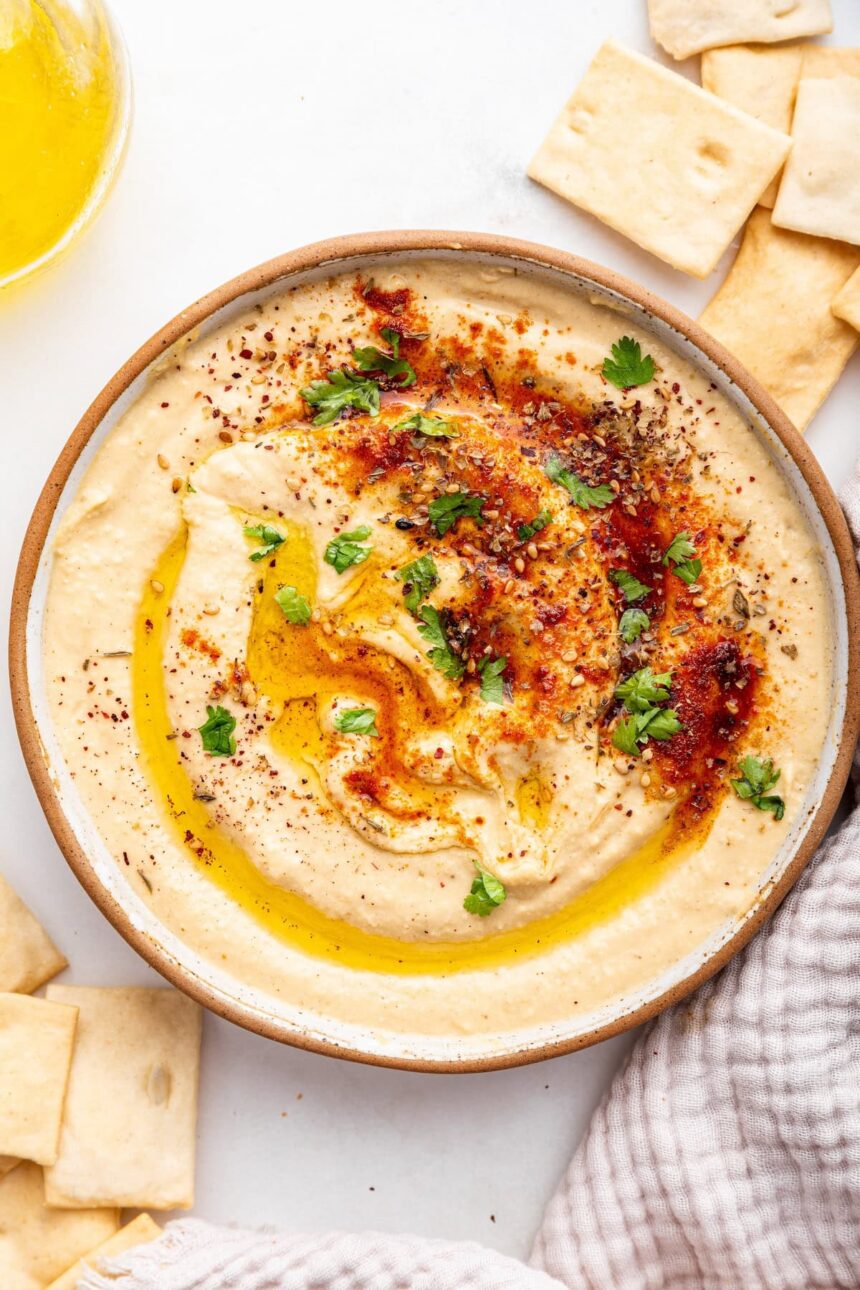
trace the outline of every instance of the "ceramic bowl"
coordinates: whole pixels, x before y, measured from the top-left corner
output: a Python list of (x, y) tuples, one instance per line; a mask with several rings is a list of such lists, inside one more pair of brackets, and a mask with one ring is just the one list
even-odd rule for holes
[[(18, 731), (30, 775), (61, 851), (90, 896), (126, 940), (168, 980), (212, 1010), (260, 1034), (304, 1048), (371, 1063), (424, 1070), (459, 1071), (500, 1068), (542, 1059), (591, 1044), (638, 1024), (682, 998), (724, 965), (747, 941), (779, 904), (824, 836), (844, 789), (860, 724), (860, 688), (857, 683), (860, 642), (860, 586), (848, 529), (832, 491), (809, 448), (763, 388), (713, 339), (676, 309), (611, 271), (568, 254), (513, 239), (475, 234), (399, 231), (333, 239), (294, 251), (242, 274), (183, 311), (140, 348), (106, 385), (73, 431), (45, 485), (28, 528), (17, 573), (11, 623), (11, 680)], [(241, 315), (273, 290), (322, 273), (357, 271), (381, 258), (391, 265), (428, 252), (522, 270), (563, 282), (572, 293), (586, 293), (656, 336), (715, 383), (759, 437), (789, 485), (820, 547), (829, 591), (834, 669), (827, 735), (805, 805), (760, 882), (758, 894), (743, 918), (723, 927), (657, 978), (598, 1013), (500, 1037), (497, 1044), (475, 1043), (461, 1036), (397, 1035), (394, 1039), (322, 1016), (310, 1016), (247, 987), (195, 954), (143, 904), (106, 848), (81, 803), (53, 736), (43, 680), (41, 641), (52, 532), (97, 448), (138, 394), (164, 351), (193, 328), (201, 333)]]

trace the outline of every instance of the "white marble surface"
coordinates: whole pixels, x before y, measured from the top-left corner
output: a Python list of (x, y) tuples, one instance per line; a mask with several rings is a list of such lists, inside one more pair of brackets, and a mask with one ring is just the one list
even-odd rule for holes
[[(461, 0), (368, 7), (332, 0), (324, 6), (287, 0), (146, 0), (114, 0), (131, 52), (137, 105), (127, 161), (111, 200), (95, 227), (61, 265), (25, 287), (0, 295), (2, 607), (6, 616), (18, 547), (42, 481), (81, 412), (117, 366), (165, 320), (207, 289), (260, 260), (327, 235), (358, 230), (421, 226), (505, 232), (573, 250), (620, 269), (695, 315), (726, 268), (703, 284), (676, 273), (526, 179), (526, 161), (601, 41), (610, 34), (650, 53), (643, 0)], [(544, 1204), (629, 1041), (624, 1039), (531, 1068), (478, 1076), (423, 1076), (363, 1068), (282, 1048), (206, 1016), (197, 1212), (213, 1219), (310, 1227), (369, 1226), (475, 1239), (524, 1255)], [(4, 686), (0, 805), (2, 866), (73, 961), (68, 977), (82, 983), (141, 983), (158, 981), (94, 909), (67, 869), (42, 818), (15, 740)], [(856, 358), (808, 435), (833, 483), (842, 482), (859, 447), (860, 359)], [(837, 27), (829, 42), (860, 46), (860, 9), (855, 0), (832, 0)], [(619, 123), (635, 147), (635, 121)]]

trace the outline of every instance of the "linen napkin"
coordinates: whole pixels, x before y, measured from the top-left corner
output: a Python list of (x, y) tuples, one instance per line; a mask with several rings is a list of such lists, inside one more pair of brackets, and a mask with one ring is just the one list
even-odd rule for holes
[[(544, 1216), (529, 1267), (480, 1246), (398, 1235), (265, 1233), (215, 1227), (194, 1218), (171, 1223), (162, 1237), (83, 1277), (80, 1290), (464, 1290), (826, 1290), (860, 1286), (860, 807), (837, 834), (827, 841), (771, 921), (715, 979), (646, 1028), (604, 1099)], [(856, 543), (860, 546), (860, 470), (842, 497)]]

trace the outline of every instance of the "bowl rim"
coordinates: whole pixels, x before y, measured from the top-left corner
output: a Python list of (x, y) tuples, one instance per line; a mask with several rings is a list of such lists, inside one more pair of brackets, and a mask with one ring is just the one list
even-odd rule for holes
[[(9, 668), (14, 718), (25, 763), (50, 829), (69, 866), (91, 899), (123, 938), (169, 982), (218, 1015), (261, 1035), (307, 1051), (372, 1065), (423, 1072), (474, 1073), (529, 1064), (583, 1048), (636, 1027), (682, 999), (718, 972), (754, 935), (780, 904), (821, 842), (840, 801), (860, 730), (860, 686), (850, 682), (860, 674), (860, 578), (848, 525), (831, 486), (809, 446), (763, 386), (730, 353), (693, 320), (655, 294), (613, 270), (567, 252), (506, 235), (438, 230), (396, 230), (351, 234), (308, 244), (250, 268), (203, 296), (168, 321), (121, 366), (87, 408), (62, 449), (40, 493), (23, 540), (12, 595), (9, 644)], [(437, 252), (494, 255), (560, 271), (621, 295), (689, 340), (736, 385), (775, 434), (802, 475), (828, 531), (841, 574), (847, 630), (847, 678), (844, 717), (828, 782), (798, 847), (781, 874), (730, 938), (708, 955), (690, 974), (629, 1012), (575, 1036), (551, 1040), (540, 1046), (477, 1057), (442, 1061), (369, 1052), (321, 1038), (259, 1013), (199, 978), (133, 923), (121, 904), (101, 883), (61, 804), (41, 741), (29, 685), (27, 639), (30, 603), (49, 528), (71, 472), (103, 420), (131, 383), (177, 340), (243, 295), (271, 287), (285, 278), (359, 256), (396, 254), (404, 252)]]

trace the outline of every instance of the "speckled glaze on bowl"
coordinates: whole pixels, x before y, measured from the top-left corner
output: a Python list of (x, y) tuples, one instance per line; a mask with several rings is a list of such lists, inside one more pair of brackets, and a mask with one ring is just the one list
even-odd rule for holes
[[(29, 773), (59, 847), (88, 894), (127, 941), (169, 981), (217, 1013), (260, 1034), (310, 1050), (373, 1064), (428, 1071), (467, 1072), (525, 1064), (587, 1046), (638, 1024), (676, 1002), (720, 969), (747, 941), (779, 904), (820, 842), (841, 798), (860, 726), (860, 688), (857, 684), (860, 643), (860, 585), (850, 536), (836, 498), (808, 446), (768, 394), (715, 340), (673, 307), (611, 271), (566, 253), (505, 237), (449, 232), (402, 231), (348, 236), (310, 245), (247, 271), (184, 310), (141, 347), (105, 386), (74, 430), (42, 490), (23, 544), (13, 596), (10, 642), (11, 681), (16, 722)], [(605, 304), (652, 333), (709, 377), (739, 410), (785, 477), (819, 544), (829, 591), (834, 668), (828, 732), (807, 800), (774, 860), (761, 875), (758, 896), (742, 919), (733, 921), (636, 993), (590, 1015), (499, 1036), (498, 1043), (479, 1037), (385, 1034), (304, 1012), (249, 988), (192, 951), (143, 904), (100, 839), (80, 801), (54, 739), (45, 693), (41, 644), (52, 531), (98, 446), (137, 396), (163, 352), (193, 328), (204, 334), (278, 289), (321, 274), (355, 271), (382, 258), (393, 265), (427, 253), (511, 268), (554, 281)]]

